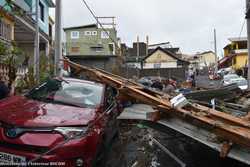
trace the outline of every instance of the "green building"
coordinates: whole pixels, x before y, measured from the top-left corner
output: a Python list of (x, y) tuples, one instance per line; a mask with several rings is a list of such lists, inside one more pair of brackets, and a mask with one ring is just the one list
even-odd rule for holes
[(118, 43), (117, 32), (115, 28), (106, 28), (104, 31), (101, 27), (100, 29), (97, 24), (93, 24), (84, 26), (64, 28), (66, 36), (66, 40), (65, 47), (66, 56), (72, 60), (81, 64), (95, 67), (103, 69), (110, 71), (110, 68), (115, 64), (116, 54), (116, 44)]

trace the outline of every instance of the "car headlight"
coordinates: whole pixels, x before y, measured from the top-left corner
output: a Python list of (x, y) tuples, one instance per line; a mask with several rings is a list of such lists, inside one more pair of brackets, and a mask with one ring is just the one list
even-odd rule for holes
[(64, 137), (68, 139), (69, 138), (80, 138), (84, 136), (82, 135), (85, 135), (87, 131), (87, 127), (58, 127), (53, 130), (60, 133), (64, 136)]

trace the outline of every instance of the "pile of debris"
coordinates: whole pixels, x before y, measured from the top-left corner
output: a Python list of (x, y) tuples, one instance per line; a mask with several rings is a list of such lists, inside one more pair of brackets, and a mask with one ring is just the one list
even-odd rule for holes
[[(250, 165), (250, 153), (250, 121), (248, 115), (246, 114), (243, 116), (237, 116), (237, 117), (232, 114), (228, 114), (228, 112), (223, 112), (216, 110), (216, 105), (213, 110), (209, 107), (195, 103), (189, 102), (192, 100), (195, 100), (195, 95), (189, 95), (191, 100), (186, 103), (186, 105), (181, 105), (181, 106), (173, 104), (170, 100), (173, 100), (173, 96), (149, 89), (139, 84), (129, 80), (116, 75), (111, 74), (102, 70), (93, 68), (85, 67), (65, 59), (65, 63), (72, 68), (75, 75), (82, 73), (90, 79), (107, 84), (115, 88), (119, 91), (119, 95), (118, 99), (124, 101), (130, 101), (147, 104), (154, 108), (155, 112), (150, 113), (151, 121), (159, 121), (164, 119), (166, 123), (172, 118), (182, 120), (183, 124), (186, 123), (191, 124), (199, 129), (205, 130), (214, 135), (220, 143), (220, 157), (227, 157), (230, 153), (233, 148), (238, 147), (242, 148), (243, 150), (247, 150), (247, 158), (239, 157), (238, 156), (238, 160), (244, 161), (245, 159)], [(219, 94), (223, 94), (228, 97), (230, 94), (229, 101), (233, 95), (230, 93), (224, 93), (222, 92), (230, 90), (233, 88), (226, 88)], [(180, 96), (180, 100), (186, 99)], [(199, 94), (202, 95), (206, 93), (202, 92)], [(229, 107), (237, 107), (232, 105)], [(215, 92), (219, 92), (221, 91), (216, 90)], [(191, 137), (196, 138), (195, 135)], [(227, 107), (231, 104), (229, 103)], [(213, 98), (215, 97), (213, 94)], [(197, 97), (197, 91), (196, 94)]]

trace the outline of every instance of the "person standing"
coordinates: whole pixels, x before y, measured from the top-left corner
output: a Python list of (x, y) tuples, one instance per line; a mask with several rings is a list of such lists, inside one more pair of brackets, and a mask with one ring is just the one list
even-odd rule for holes
[(9, 88), (7, 86), (1, 77), (0, 78), (0, 100), (5, 98), (8, 97), (8, 96), (10, 92)]

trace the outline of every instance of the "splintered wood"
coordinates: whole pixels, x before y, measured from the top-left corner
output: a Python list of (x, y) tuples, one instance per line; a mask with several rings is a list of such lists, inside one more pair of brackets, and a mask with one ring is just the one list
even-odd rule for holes
[[(111, 74), (105, 71), (99, 69), (86, 67), (75, 63), (67, 59), (64, 59), (64, 62), (72, 68), (79, 74), (83, 72), (89, 79), (104, 83), (113, 87), (117, 89), (122, 96), (130, 99), (128, 100), (132, 100), (151, 105), (156, 109), (162, 113), (165, 113), (171, 116), (178, 117), (187, 120), (196, 125), (197, 121), (198, 122), (197, 126), (202, 125), (202, 124), (209, 128), (216, 136), (232, 146), (233, 144), (237, 144), (246, 147), (250, 148), (250, 123), (249, 119), (244, 118), (240, 118), (221, 112), (196, 104), (192, 104), (182, 108), (173, 108), (170, 103), (169, 98), (158, 92), (153, 91), (149, 90), (138, 84), (129, 80), (116, 75)], [(224, 149), (228, 147), (223, 146), (222, 148), (223, 156), (228, 153), (230, 149)], [(203, 126), (199, 127), (203, 129)]]

